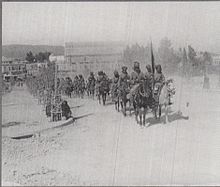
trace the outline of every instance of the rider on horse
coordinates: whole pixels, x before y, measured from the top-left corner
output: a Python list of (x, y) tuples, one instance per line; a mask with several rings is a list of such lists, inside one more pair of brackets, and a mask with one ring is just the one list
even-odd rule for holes
[(118, 87), (121, 92), (123, 92), (128, 93), (130, 89), (130, 77), (127, 72), (127, 68), (128, 67), (124, 66), (122, 67), (122, 71), (119, 77), (118, 83)]
[(165, 81), (165, 77), (162, 72), (162, 68), (160, 64), (155, 67), (156, 71), (155, 77), (154, 82), (155, 80), (155, 84), (158, 83), (162, 86), (163, 85)]
[(165, 77), (162, 72), (162, 68), (161, 65), (158, 65), (155, 67), (156, 71), (154, 78), (154, 85), (158, 86), (159, 88), (158, 93), (160, 93), (162, 87), (165, 82)]
[(80, 73), (79, 77), (79, 81), (78, 81), (79, 83), (78, 87), (79, 85), (79, 91), (81, 95), (82, 98), (84, 93), (85, 87), (85, 81), (82, 75)]
[(90, 72), (90, 75), (88, 79), (88, 89), (90, 93), (90, 94), (94, 93), (95, 88), (95, 84), (96, 80), (94, 76), (94, 73), (92, 72)]
[(117, 96), (118, 87), (119, 75), (118, 71), (116, 69), (114, 72), (114, 76), (112, 80), (112, 85), (111, 90), (112, 100), (115, 100)]
[(133, 70), (134, 70), (131, 74), (131, 85), (133, 86), (137, 84), (141, 83), (142, 80), (144, 80), (144, 75), (141, 71), (139, 62), (135, 61), (137, 62), (134, 62)]
[(147, 86), (152, 92), (153, 78), (153, 77), (151, 65), (148, 64), (146, 67), (147, 71), (144, 75), (144, 78), (147, 84)]
[(133, 70), (134, 70), (131, 74), (131, 81), (130, 81), (132, 89), (131, 87), (131, 94), (133, 97), (136, 93), (137, 89), (137, 85), (143, 81), (145, 76), (144, 75), (141, 71), (139, 62), (135, 61), (137, 62), (134, 62)]
[[(156, 96), (155, 98), (159, 99), (159, 96), (162, 88), (165, 83), (165, 77), (162, 72), (162, 68), (160, 64), (155, 67), (156, 71), (154, 78), (154, 96)], [(168, 103), (171, 104), (171, 102)]]

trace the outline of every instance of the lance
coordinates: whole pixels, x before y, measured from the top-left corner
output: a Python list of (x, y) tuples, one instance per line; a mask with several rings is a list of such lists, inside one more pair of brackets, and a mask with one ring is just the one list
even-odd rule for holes
[(153, 79), (152, 86), (154, 89), (154, 84), (155, 80), (154, 82), (155, 78), (154, 76), (155, 72), (155, 68), (154, 57), (153, 53), (152, 40), (151, 42), (151, 50), (150, 48), (151, 52), (151, 59), (152, 73), (153, 76), (152, 77)]

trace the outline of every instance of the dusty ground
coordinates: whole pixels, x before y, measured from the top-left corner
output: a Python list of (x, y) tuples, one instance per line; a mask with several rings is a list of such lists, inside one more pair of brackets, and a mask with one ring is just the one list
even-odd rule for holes
[[(158, 185), (220, 185), (220, 90), (214, 86), (217, 85), (215, 77), (211, 77), (211, 91), (206, 91), (201, 89), (202, 85), (202, 79), (194, 78), (193, 84), (187, 85), (186, 81), (174, 76), (177, 91), (170, 116), (170, 124), (165, 124), (154, 120), (152, 115), (148, 113), (148, 119), (151, 124), (150, 126), (142, 128), (136, 124), (134, 116), (123, 117), (121, 113), (116, 112), (113, 105), (102, 106), (98, 104), (97, 100), (85, 99), (70, 99), (68, 101), (71, 106), (82, 105), (81, 107), (72, 109), (75, 116), (92, 113), (92, 114), (75, 122), (74, 124), (61, 128), (55, 129), (42, 133), (38, 136), (27, 139), (17, 140), (11, 139), (10, 136), (27, 133), (37, 130), (55, 126), (64, 122), (51, 123), (45, 116), (42, 106), (38, 105), (36, 100), (24, 89), (17, 88), (9, 94), (3, 96), (2, 157), (2, 178), (3, 184), (37, 185)], [(185, 107), (187, 101), (190, 104), (188, 108)], [(183, 118), (189, 114), (189, 119)], [(179, 115), (178, 111), (182, 111), (182, 115)]]

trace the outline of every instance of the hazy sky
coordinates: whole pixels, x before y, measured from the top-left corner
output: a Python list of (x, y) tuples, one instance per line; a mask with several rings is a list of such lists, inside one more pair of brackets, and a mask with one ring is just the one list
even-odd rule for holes
[(2, 39), (3, 45), (8, 44), (37, 44), (62, 45), (66, 42), (72, 41), (76, 42), (81, 41), (123, 41), (131, 43), (136, 42), (142, 44), (146, 44), (151, 37), (154, 44), (158, 45), (159, 40), (165, 36), (171, 39), (175, 45), (182, 47), (191, 44), (198, 50), (207, 50), (216, 52), (220, 52), (220, 2), (83, 2), (62, 2), (39, 2), (35, 3), (31, 2), (27, 3), (23, 2), (2, 2)]

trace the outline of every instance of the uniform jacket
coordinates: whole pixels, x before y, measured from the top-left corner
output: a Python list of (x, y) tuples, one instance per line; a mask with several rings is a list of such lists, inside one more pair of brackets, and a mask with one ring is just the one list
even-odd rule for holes
[(128, 90), (130, 86), (130, 75), (129, 77), (128, 73), (126, 73), (122, 72), (119, 78), (118, 85), (119, 89), (122, 90)]
[(134, 71), (133, 71), (131, 75), (131, 84), (133, 85), (137, 84), (141, 82), (141, 80), (144, 80), (144, 75), (140, 70), (140, 73), (138, 73)]

